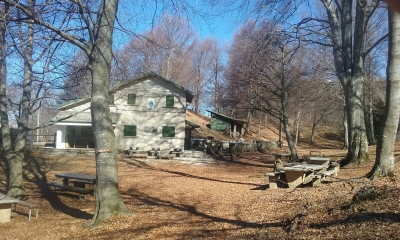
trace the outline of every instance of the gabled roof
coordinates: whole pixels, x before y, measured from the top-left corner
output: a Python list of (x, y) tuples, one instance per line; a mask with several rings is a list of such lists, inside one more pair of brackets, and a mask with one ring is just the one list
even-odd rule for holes
[[(157, 78), (162, 80), (167, 83), (179, 89), (183, 90), (186, 94), (186, 101), (190, 103), (193, 100), (194, 94), (193, 92), (177, 84), (172, 81), (165, 78), (151, 71), (139, 77), (133, 79), (127, 82), (120, 85), (118, 85), (112, 88), (108, 93), (113, 94), (120, 90), (121, 90), (130, 86), (136, 84), (142, 80), (148, 79), (154, 77), (152, 78)], [(90, 96), (86, 96), (83, 98), (69, 101), (59, 105), (56, 109), (62, 110), (71, 108), (77, 106), (81, 105), (90, 101)]]
[(218, 113), (208, 110), (205, 111), (212, 113), (211, 114), (212, 117), (214, 115), (228, 119), (234, 122), (241, 123), (243, 124), (247, 122), (238, 119), (232, 118), (222, 114)]

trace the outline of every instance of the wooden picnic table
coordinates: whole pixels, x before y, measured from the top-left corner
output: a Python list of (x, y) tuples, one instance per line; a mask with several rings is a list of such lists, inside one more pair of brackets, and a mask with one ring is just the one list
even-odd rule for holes
[[(96, 177), (95, 175), (91, 175), (75, 173), (61, 173), (59, 174), (55, 174), (56, 177), (61, 178), (63, 179), (62, 184), (57, 182), (48, 182), (47, 184), (50, 186), (58, 188), (62, 190), (64, 190), (74, 192), (81, 194), (88, 194), (92, 193), (92, 195), (95, 188), (96, 181)], [(94, 187), (92, 188), (86, 188), (86, 185), (91, 185)], [(69, 183), (73, 183), (73, 186), (70, 186)], [(79, 198), (81, 198), (81, 195), (79, 195)]]
[(180, 157), (180, 154), (184, 153), (181, 151), (171, 151), (171, 154), (175, 154), (176, 157)]
[(302, 184), (306, 184), (312, 181), (316, 173), (325, 169), (327, 168), (323, 165), (315, 164), (297, 164), (293, 165), (285, 166), (282, 169), (285, 173), (287, 183), (289, 188), (293, 188), (297, 187)]
[(71, 182), (75, 185), (74, 186), (83, 187), (87, 184), (94, 185), (96, 181), (96, 177), (95, 175), (91, 175), (74, 173), (62, 173), (58, 174), (55, 174), (55, 176), (59, 178), (63, 178), (63, 184), (65, 185), (69, 185), (69, 182)]

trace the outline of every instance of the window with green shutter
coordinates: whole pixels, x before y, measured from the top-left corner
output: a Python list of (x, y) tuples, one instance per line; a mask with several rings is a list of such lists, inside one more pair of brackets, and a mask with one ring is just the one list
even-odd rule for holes
[(167, 126), (163, 126), (162, 129), (162, 137), (175, 137), (175, 127)]
[(124, 125), (124, 136), (136, 136), (137, 129), (136, 125)]
[(128, 94), (128, 99), (127, 103), (133, 105), (137, 104), (136, 103), (136, 94)]
[(172, 95), (167, 95), (166, 98), (166, 107), (173, 107), (174, 105), (174, 96)]
[(109, 95), (108, 101), (109, 103), (109, 105), (114, 105), (114, 95)]

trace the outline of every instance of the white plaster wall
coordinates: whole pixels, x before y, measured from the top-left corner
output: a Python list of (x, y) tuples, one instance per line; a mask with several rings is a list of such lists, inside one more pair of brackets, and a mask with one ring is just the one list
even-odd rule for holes
[[(116, 139), (116, 146), (117, 150), (127, 150), (131, 147), (146, 150), (150, 149), (154, 147), (164, 150), (176, 148), (184, 148), (186, 109), (186, 93), (182, 90), (157, 78), (144, 80), (134, 85), (119, 91), (114, 94), (114, 105), (109, 107), (111, 112), (117, 112), (121, 114), (120, 118), (116, 124), (114, 131)], [(66, 125), (57, 125), (57, 137), (56, 148), (66, 148)], [(123, 136), (124, 125), (137, 125), (137, 137), (127, 137)], [(175, 126), (175, 138), (162, 138), (162, 126)], [(90, 102), (70, 109), (67, 111), (90, 111)], [(127, 97), (129, 93), (136, 93), (136, 105), (131, 105), (127, 104)], [(166, 95), (174, 95), (174, 108), (166, 107)], [(154, 99), (156, 104), (154, 110), (147, 110), (147, 99)], [(154, 126), (157, 130), (157, 134), (145, 133), (144, 130), (145, 126)]]
[[(185, 130), (186, 110), (186, 92), (157, 79), (149, 79), (134, 85), (115, 94), (115, 103), (121, 115), (119, 120), (116, 125), (114, 132), (116, 137), (117, 150), (126, 150), (131, 147), (146, 150), (156, 147), (164, 150), (184, 147)], [(124, 125), (137, 125), (137, 137), (127, 137), (123, 136), (123, 131)], [(175, 138), (162, 138), (162, 126), (175, 126)], [(127, 105), (127, 97), (128, 93), (136, 93), (136, 105)], [(166, 103), (166, 95), (174, 95), (174, 107), (170, 108), (165, 107)], [(154, 99), (156, 104), (154, 110), (147, 110), (147, 99)], [(145, 126), (154, 126), (157, 130), (157, 134), (145, 133), (144, 130)]]

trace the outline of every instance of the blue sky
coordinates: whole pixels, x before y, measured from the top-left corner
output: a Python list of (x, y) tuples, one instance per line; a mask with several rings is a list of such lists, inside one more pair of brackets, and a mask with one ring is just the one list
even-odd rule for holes
[[(205, 14), (205, 16), (201, 16), (196, 13), (187, 12), (182, 14), (180, 13), (171, 13), (171, 15), (181, 15), (182, 19), (189, 18), (190, 24), (202, 40), (208, 37), (215, 37), (220, 42), (221, 46), (230, 43), (233, 38), (233, 36), (239, 27), (235, 22), (235, 10), (224, 14), (218, 14), (217, 11), (225, 11), (225, 7), (217, 6), (214, 10), (206, 5), (200, 3), (197, 1), (187, 1)], [(120, 1), (119, 12), (120, 17), (119, 22), (128, 27), (128, 30), (138, 34), (143, 33), (155, 26), (156, 22), (165, 12), (160, 4), (149, 0), (146, 5), (132, 6), (131, 2)], [(116, 49), (119, 49), (132, 38), (132, 35), (122, 34), (116, 33), (116, 37), (114, 43)], [(221, 4), (224, 2), (217, 2), (217, 4)]]

